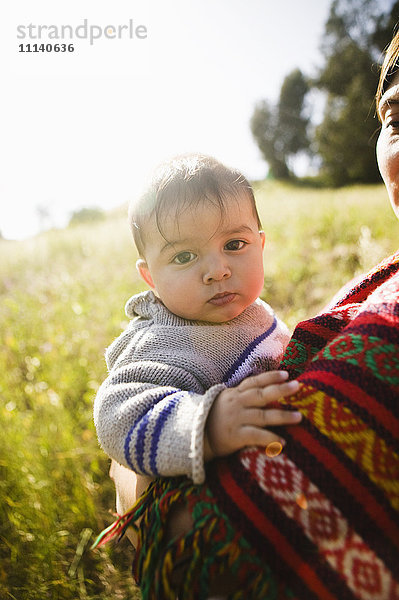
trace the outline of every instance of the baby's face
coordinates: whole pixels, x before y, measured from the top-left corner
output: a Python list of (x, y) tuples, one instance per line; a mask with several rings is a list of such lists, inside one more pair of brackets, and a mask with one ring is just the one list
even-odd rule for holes
[(197, 208), (191, 208), (185, 211), (176, 219), (172, 211), (165, 220), (162, 227), (163, 237), (152, 220), (145, 227), (145, 248), (146, 260), (138, 262), (139, 271), (170, 311), (177, 315), (187, 319), (218, 323), (230, 320), (237, 316), (259, 296), (264, 283), (263, 261), (264, 234), (260, 231), (249, 199), (244, 193), (238, 198), (227, 199), (225, 203), (225, 214), (221, 216), (220, 209), (205, 201)]

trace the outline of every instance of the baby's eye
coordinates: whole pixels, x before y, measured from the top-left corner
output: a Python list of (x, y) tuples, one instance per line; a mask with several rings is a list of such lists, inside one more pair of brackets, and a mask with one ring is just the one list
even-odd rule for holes
[(387, 129), (388, 127), (394, 129), (399, 129), (399, 122), (398, 120), (390, 119), (386, 124)]
[(178, 254), (173, 258), (173, 262), (180, 265), (186, 264), (192, 261), (196, 258), (195, 254), (189, 251), (183, 251)]
[(242, 249), (247, 243), (242, 240), (231, 240), (224, 246), (225, 250), (232, 251), (237, 251)]

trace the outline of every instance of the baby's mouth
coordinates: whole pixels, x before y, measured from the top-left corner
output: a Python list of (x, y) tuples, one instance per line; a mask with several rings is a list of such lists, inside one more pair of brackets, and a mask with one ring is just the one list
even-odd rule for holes
[(235, 293), (227, 292), (222, 292), (224, 293), (219, 293), (212, 297), (208, 302), (217, 306), (222, 306), (231, 302), (235, 299), (236, 295)]

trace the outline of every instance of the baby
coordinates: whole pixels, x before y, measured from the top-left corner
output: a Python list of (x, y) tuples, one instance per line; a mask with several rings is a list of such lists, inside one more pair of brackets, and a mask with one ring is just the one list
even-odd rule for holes
[(111, 470), (119, 491), (117, 510), (123, 512), (145, 488), (151, 478), (158, 476), (186, 475), (196, 483), (204, 482), (205, 463), (215, 457), (229, 454), (249, 445), (281, 449), (284, 442), (265, 427), (298, 423), (301, 417), (299, 413), (280, 410), (275, 406), (279, 398), (294, 393), (298, 386), (296, 381), (286, 382), (287, 374), (277, 369), (289, 339), (289, 332), (267, 304), (258, 298), (264, 284), (263, 255), (265, 235), (261, 227), (251, 186), (240, 172), (204, 155), (187, 155), (173, 159), (159, 167), (147, 189), (129, 208), (130, 224), (140, 258), (137, 262), (138, 273), (152, 290), (134, 296), (127, 302), (126, 312), (132, 321), (107, 350), (106, 357), (109, 375), (100, 388), (95, 401), (94, 417), (100, 444), (114, 461)]

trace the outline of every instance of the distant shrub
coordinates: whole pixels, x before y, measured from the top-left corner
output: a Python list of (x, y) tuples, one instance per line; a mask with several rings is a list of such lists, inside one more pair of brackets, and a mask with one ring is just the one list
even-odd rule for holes
[(69, 221), (69, 226), (72, 226), (80, 224), (88, 224), (92, 222), (97, 222), (103, 220), (105, 217), (104, 211), (98, 208), (83, 208), (77, 211), (73, 212)]

